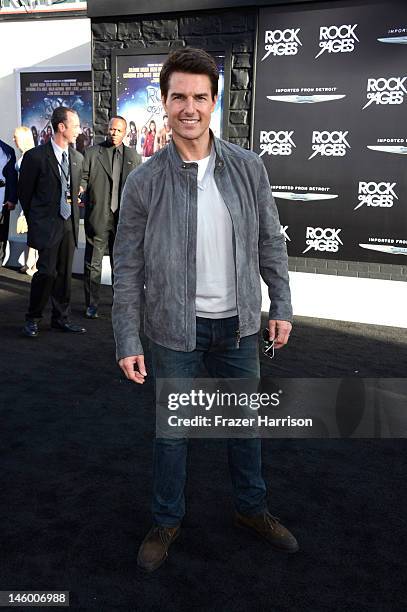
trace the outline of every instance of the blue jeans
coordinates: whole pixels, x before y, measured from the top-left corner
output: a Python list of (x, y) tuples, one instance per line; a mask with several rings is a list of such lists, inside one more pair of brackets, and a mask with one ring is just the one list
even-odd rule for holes
[[(191, 352), (175, 351), (151, 342), (151, 349), (154, 374), (156, 378), (196, 378), (204, 365), (211, 377), (226, 378), (260, 378), (257, 335), (252, 335), (241, 339), (239, 349), (236, 342), (237, 338), (238, 318), (234, 317), (223, 319), (207, 319), (197, 317), (196, 349)], [(180, 523), (185, 513), (185, 499), (184, 494), (188, 440), (184, 438), (171, 439), (156, 438), (154, 442), (154, 466), (152, 511), (154, 524), (166, 526), (174, 526)], [(240, 513), (250, 516), (263, 512), (266, 508), (266, 487), (261, 471), (261, 440), (257, 438), (227, 439), (228, 449), (228, 462), (233, 487), (235, 508)]]

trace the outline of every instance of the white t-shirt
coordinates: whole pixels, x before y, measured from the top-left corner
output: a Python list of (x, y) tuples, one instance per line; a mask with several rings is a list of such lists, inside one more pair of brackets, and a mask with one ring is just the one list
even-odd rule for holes
[(198, 183), (197, 240), (196, 267), (197, 278), (196, 295), (196, 315), (201, 317), (219, 319), (237, 315), (236, 300), (236, 275), (233, 248), (233, 227), (231, 217), (224, 201), (216, 185), (214, 175), (216, 152), (212, 149), (211, 155), (201, 160), (195, 161), (198, 165)]

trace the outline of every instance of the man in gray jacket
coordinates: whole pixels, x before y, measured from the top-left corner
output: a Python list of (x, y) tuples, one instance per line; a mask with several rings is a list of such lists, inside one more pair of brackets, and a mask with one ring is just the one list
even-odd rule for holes
[[(114, 253), (115, 271), (113, 322), (119, 365), (129, 380), (142, 385), (147, 375), (140, 335), (141, 308), (145, 303), (144, 330), (150, 341), (153, 371), (156, 378), (194, 379), (204, 364), (211, 377), (259, 379), (258, 336), (261, 311), (260, 274), (270, 289), (269, 333), (276, 349), (284, 346), (290, 336), (292, 314), (285, 243), (265, 168), (256, 154), (216, 138), (208, 127), (217, 100), (218, 72), (215, 61), (203, 50), (184, 48), (170, 54), (161, 71), (160, 84), (163, 104), (173, 135), (173, 141), (130, 174), (124, 189)], [(138, 555), (138, 565), (149, 572), (158, 568), (168, 556), (168, 548), (178, 535), (185, 510), (184, 489), (186, 474), (187, 438), (155, 437), (152, 513), (153, 525), (141, 545)], [(228, 439), (229, 462), (233, 486), (237, 525), (253, 530), (276, 548), (289, 552), (298, 550), (297, 539), (267, 510), (266, 487), (261, 471), (261, 440), (257, 438)]]

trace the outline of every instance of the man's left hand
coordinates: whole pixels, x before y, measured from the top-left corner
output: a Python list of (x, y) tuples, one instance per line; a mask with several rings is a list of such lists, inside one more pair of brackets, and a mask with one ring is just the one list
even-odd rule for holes
[(8, 210), (14, 210), (16, 206), (16, 204), (9, 201), (8, 201), (4, 203), (4, 207), (8, 208)]
[(269, 320), (268, 325), (269, 332), (269, 336), (270, 340), (274, 340), (274, 348), (279, 349), (286, 345), (289, 339), (290, 333), (292, 329), (292, 325), (290, 322), (281, 320)]

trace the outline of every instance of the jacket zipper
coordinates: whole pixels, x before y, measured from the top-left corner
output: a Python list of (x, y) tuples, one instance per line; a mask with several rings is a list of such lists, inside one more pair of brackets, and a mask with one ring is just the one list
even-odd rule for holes
[(190, 189), (190, 184), (189, 175), (187, 172), (186, 176), (187, 182), (187, 197), (186, 220), (185, 247), (185, 314), (184, 318), (185, 324), (185, 350), (188, 351), (188, 321), (187, 323), (188, 315), (188, 246), (189, 224), (189, 207), (190, 195), (189, 191)]
[(236, 250), (236, 237), (235, 228), (232, 216), (229, 211), (230, 217), (231, 215), (234, 241), (233, 239), (234, 251), (235, 276), (235, 284), (236, 302), (236, 306), (238, 322), (238, 328), (236, 331), (236, 348), (239, 349), (240, 347), (240, 342), (241, 338), (240, 333), (240, 322), (238, 302), (238, 290), (237, 273)]
[[(238, 301), (238, 277), (236, 255), (236, 236), (235, 227), (232, 214), (228, 205), (225, 198), (224, 199), (222, 194), (221, 194), (229, 213), (231, 219), (233, 232), (233, 247), (234, 255), (235, 277), (235, 286), (236, 302), (236, 306), (238, 322), (238, 327), (236, 331), (236, 349), (240, 348), (241, 335), (240, 334), (240, 321)], [(218, 166), (218, 164), (215, 164), (215, 173)], [(219, 190), (220, 194), (222, 192)]]

